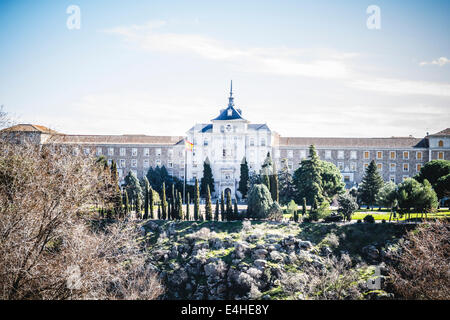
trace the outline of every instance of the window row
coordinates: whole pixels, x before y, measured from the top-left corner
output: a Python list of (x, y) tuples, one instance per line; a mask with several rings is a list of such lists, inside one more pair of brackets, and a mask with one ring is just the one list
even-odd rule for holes
[[(400, 157), (405, 160), (408, 160), (413, 152), (414, 151), (363, 151), (362, 155), (363, 159), (370, 159), (372, 156), (379, 160), (387, 158), (391, 160), (394, 160)], [(319, 157), (323, 157), (325, 159), (333, 159), (333, 154), (332, 150), (326, 150), (322, 151), (318, 151)], [(345, 159), (345, 150), (338, 150), (335, 155), (336, 159)], [(358, 159), (358, 151), (353, 150), (349, 152), (349, 159)], [(423, 151), (415, 151), (415, 159), (419, 160), (423, 159)], [(299, 150), (299, 158), (306, 158), (307, 152), (306, 150)], [(294, 150), (287, 150), (287, 158), (294, 158)]]
[[(403, 163), (401, 167), (403, 172), (409, 172), (410, 170), (410, 164), (408, 163)], [(389, 172), (396, 172), (397, 168), (397, 164), (395, 163), (389, 163)], [(423, 166), (422, 163), (417, 163), (415, 166), (416, 171), (419, 172)], [(379, 171), (383, 171), (383, 164), (381, 163), (377, 163), (377, 168)], [(364, 163), (364, 169), (366, 169), (369, 165), (369, 163)]]
[[(118, 168), (124, 168), (128, 167), (127, 164), (127, 160), (125, 159), (118, 159), (117, 164)], [(130, 167), (138, 167), (138, 160), (136, 159), (130, 159), (132, 160), (128, 161)], [(150, 168), (150, 160), (145, 158), (142, 162), (142, 167), (145, 168)], [(174, 162), (172, 161), (168, 161), (167, 164), (167, 168), (173, 168), (174, 166)], [(162, 166), (162, 163), (160, 159), (156, 159), (155, 162), (155, 166)], [(113, 160), (111, 159), (107, 159), (108, 165), (111, 165)], [(184, 161), (180, 162), (180, 166), (184, 166)]]
[[(121, 156), (125, 156), (129, 155), (135, 157), (139, 155), (146, 156), (150, 156), (150, 148), (119, 148), (109, 147), (105, 148), (99, 147), (92, 148), (86, 147), (82, 150), (85, 155), (91, 155), (94, 151), (97, 156), (105, 155), (109, 156), (113, 156), (117, 154)], [(153, 148), (155, 157), (160, 157), (162, 154), (162, 148)], [(174, 153), (173, 149), (167, 149), (167, 154), (170, 159)], [(80, 153), (80, 149), (76, 146), (73, 150), (73, 154), (77, 155)], [(65, 153), (66, 149), (67, 148), (63, 147), (62, 149)], [(184, 155), (180, 150), (180, 156)]]

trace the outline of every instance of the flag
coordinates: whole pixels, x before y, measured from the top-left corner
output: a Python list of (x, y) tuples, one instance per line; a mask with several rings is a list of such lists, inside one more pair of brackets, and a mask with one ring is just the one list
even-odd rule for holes
[(192, 151), (193, 151), (193, 148), (194, 144), (187, 140), (185, 140), (185, 150)]

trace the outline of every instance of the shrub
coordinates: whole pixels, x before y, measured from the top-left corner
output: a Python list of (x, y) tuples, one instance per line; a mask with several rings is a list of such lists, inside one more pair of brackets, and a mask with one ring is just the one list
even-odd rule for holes
[(397, 297), (403, 299), (417, 299), (446, 300), (450, 299), (450, 279), (449, 275), (450, 255), (450, 224), (443, 222), (437, 221), (432, 223), (420, 225), (416, 230), (410, 231), (393, 255), (392, 261), (388, 266), (390, 277), (388, 286)]
[(272, 220), (281, 221), (283, 218), (282, 209), (279, 204), (275, 201), (274, 201), (271, 206), (269, 210), (267, 218), (268, 218)]
[(363, 222), (359, 219), (358, 218), (357, 223), (361, 223)]
[(273, 202), (271, 196), (270, 192), (267, 187), (263, 184), (255, 184), (250, 191), (248, 197), (248, 203), (247, 216), (250, 218), (255, 218), (262, 219), (267, 218), (268, 214)]
[(373, 216), (371, 215), (366, 215), (363, 220), (364, 220), (365, 223), (375, 223), (375, 220)]
[(330, 215), (324, 218), (324, 222), (337, 222), (342, 221), (343, 217), (342, 215), (336, 212), (332, 212)]

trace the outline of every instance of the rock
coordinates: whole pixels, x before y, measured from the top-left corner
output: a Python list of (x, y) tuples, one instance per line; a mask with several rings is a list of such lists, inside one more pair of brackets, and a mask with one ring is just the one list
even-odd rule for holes
[(373, 245), (369, 245), (362, 248), (362, 252), (371, 262), (378, 261), (380, 257), (380, 254), (378, 249)]
[(172, 286), (176, 288), (183, 286), (188, 280), (189, 278), (187, 272), (183, 269), (179, 269), (175, 271), (169, 276), (169, 277), (168, 281), (170, 286)]
[(264, 269), (266, 267), (267, 263), (267, 261), (262, 259), (258, 259), (254, 261), (254, 265), (258, 268), (260, 269)]
[(252, 267), (250, 268), (245, 272), (248, 274), (253, 278), (256, 279), (260, 279), (263, 273), (262, 271), (256, 268)]
[(301, 241), (301, 239), (298, 243), (298, 246), (303, 249), (309, 249), (313, 247), (312, 243), (309, 241)]
[(209, 263), (204, 266), (205, 275), (208, 277), (221, 277), (225, 275), (226, 269), (226, 264), (221, 260), (216, 261), (218, 262), (213, 262)]
[(262, 259), (266, 258), (266, 257), (268, 253), (269, 252), (265, 249), (257, 249), (253, 251), (253, 257), (256, 259)]
[(162, 260), (166, 261), (168, 258), (170, 251), (168, 250), (161, 249), (153, 251), (153, 256), (156, 261), (162, 261)]
[(271, 260), (277, 262), (283, 261), (283, 257), (278, 251), (272, 250), (274, 251), (271, 251), (269, 255)]
[(333, 253), (331, 249), (327, 246), (322, 246), (320, 250), (320, 254), (323, 256), (327, 256), (332, 254)]

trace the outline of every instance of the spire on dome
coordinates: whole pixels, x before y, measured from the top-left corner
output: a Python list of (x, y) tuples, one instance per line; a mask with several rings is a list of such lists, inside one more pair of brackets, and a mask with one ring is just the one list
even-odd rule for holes
[(234, 98), (232, 96), (232, 79), (231, 81), (230, 90), (229, 105), (227, 106), (231, 107), (229, 106), (234, 106)]

